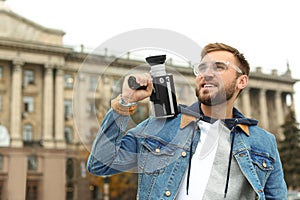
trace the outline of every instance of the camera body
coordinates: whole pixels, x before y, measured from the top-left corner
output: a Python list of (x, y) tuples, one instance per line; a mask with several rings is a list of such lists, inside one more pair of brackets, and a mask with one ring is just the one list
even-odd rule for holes
[(153, 85), (153, 90), (150, 99), (153, 105), (153, 112), (155, 117), (162, 118), (174, 117), (178, 114), (178, 110), (176, 97), (174, 83), (173, 74), (167, 74), (165, 69), (165, 65), (166, 55), (159, 55), (157, 56), (151, 56), (146, 58), (147, 63), (151, 66), (150, 74), (151, 74)]

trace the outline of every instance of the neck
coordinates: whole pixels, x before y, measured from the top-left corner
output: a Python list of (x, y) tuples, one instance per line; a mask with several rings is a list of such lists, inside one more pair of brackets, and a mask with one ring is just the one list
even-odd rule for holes
[(233, 103), (227, 102), (225, 102), (225, 103), (217, 105), (211, 106), (206, 105), (202, 104), (201, 105), (201, 109), (205, 116), (208, 116), (213, 118), (220, 119), (232, 118), (233, 116)]

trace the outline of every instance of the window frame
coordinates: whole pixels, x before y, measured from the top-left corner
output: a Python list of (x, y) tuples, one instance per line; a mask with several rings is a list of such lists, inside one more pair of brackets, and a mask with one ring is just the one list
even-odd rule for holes
[(32, 142), (33, 140), (33, 126), (30, 124), (25, 124), (23, 127), (23, 142)]
[(73, 75), (69, 73), (65, 73), (64, 76), (64, 88), (70, 89), (73, 88), (74, 81), (74, 77)]
[(35, 71), (32, 69), (24, 69), (24, 76), (23, 85), (26, 86), (30, 84), (34, 84), (35, 80)]
[(34, 110), (34, 97), (30, 96), (24, 96), (23, 99), (24, 108), (24, 112), (28, 112), (30, 113), (34, 112), (35, 108)]
[(64, 115), (66, 119), (69, 118), (71, 118), (73, 114), (72, 100), (65, 99), (64, 102)]
[(36, 155), (32, 154), (32, 155), (27, 156), (27, 162), (28, 162), (27, 166), (27, 170), (30, 171), (37, 171), (38, 169), (38, 157)]
[(74, 142), (74, 135), (73, 131), (74, 131), (72, 127), (70, 126), (65, 126), (64, 130), (64, 134), (65, 142), (68, 144), (73, 144)]

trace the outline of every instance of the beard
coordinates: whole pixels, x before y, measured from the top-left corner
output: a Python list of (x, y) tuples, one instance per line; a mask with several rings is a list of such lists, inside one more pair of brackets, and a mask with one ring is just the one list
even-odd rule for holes
[(215, 94), (201, 95), (200, 92), (201, 87), (199, 90), (196, 86), (195, 92), (198, 99), (201, 103), (208, 106), (212, 106), (221, 104), (229, 100), (234, 96), (235, 90), (236, 81), (235, 79), (228, 87), (227, 85), (227, 89), (224, 87), (223, 87)]

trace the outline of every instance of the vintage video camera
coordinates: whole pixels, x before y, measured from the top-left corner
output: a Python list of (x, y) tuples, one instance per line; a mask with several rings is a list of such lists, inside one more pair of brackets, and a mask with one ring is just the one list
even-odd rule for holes
[[(153, 102), (153, 108), (154, 116), (160, 118), (164, 118), (173, 117), (178, 114), (178, 110), (174, 84), (173, 75), (171, 74), (167, 74), (165, 69), (165, 65), (166, 55), (160, 55), (156, 56), (151, 56), (146, 58), (147, 63), (151, 66), (150, 73), (152, 78), (153, 86), (153, 90), (149, 100)], [(135, 76), (130, 76), (128, 80), (129, 87), (136, 90), (141, 89), (146, 89), (146, 86), (140, 86), (135, 80)]]

